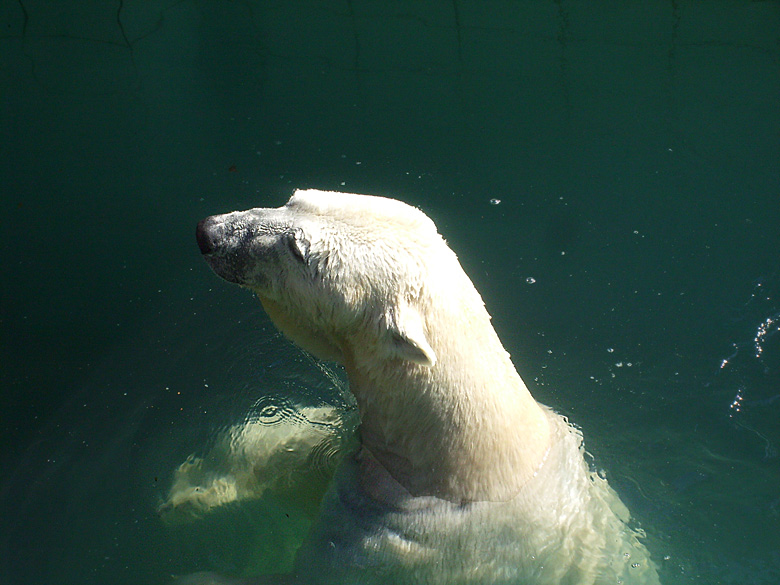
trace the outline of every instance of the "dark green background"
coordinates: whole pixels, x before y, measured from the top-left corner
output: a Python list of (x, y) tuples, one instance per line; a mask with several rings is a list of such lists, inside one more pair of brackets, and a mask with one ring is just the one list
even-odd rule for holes
[(508, 350), (537, 398), (564, 413), (585, 431), (586, 445), (643, 528), (665, 583), (777, 584), (780, 580), (780, 231), (780, 6), (777, 1), (266, 1), (0, 1), (0, 6), (0, 179), (2, 284), (0, 432), (0, 582), (7, 584), (155, 584), (181, 573), (207, 569), (236, 573), (276, 569), (282, 552), (261, 552), (285, 525), (278, 506), (250, 507), (175, 530), (162, 526), (154, 513), (174, 467), (228, 424), (241, 421), (256, 399), (279, 384), (336, 399), (322, 372), (278, 339), (252, 297), (215, 279), (200, 258), (192, 235), (198, 218), (250, 206), (280, 206), (297, 186), (391, 195), (423, 208), (435, 221), (480, 289)]

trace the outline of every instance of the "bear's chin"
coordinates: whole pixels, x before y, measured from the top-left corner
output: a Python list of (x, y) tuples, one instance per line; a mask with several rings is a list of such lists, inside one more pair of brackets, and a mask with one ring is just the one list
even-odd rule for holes
[(232, 262), (230, 262), (224, 257), (213, 255), (203, 255), (204, 258), (209, 266), (216, 275), (225, 280), (231, 283), (243, 286), (247, 286), (246, 278), (236, 268)]
[(289, 339), (298, 346), (320, 360), (333, 362), (344, 363), (344, 355), (339, 345), (324, 334), (320, 333), (314, 328), (301, 323), (289, 314), (280, 303), (273, 300), (255, 288), (249, 287), (255, 292), (265, 311), (275, 326)]

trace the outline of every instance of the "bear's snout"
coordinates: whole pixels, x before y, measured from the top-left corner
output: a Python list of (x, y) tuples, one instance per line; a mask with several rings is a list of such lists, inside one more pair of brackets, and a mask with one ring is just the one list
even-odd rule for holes
[(246, 274), (247, 240), (252, 233), (248, 230), (237, 230), (232, 218), (222, 215), (206, 217), (198, 223), (196, 229), (196, 239), (201, 253), (208, 264), (217, 275), (230, 282), (240, 284), (246, 284)]
[(196, 233), (196, 237), (199, 248), (203, 255), (207, 255), (213, 253), (216, 247), (212, 233), (210, 229), (214, 224), (213, 215), (202, 220), (197, 224)]

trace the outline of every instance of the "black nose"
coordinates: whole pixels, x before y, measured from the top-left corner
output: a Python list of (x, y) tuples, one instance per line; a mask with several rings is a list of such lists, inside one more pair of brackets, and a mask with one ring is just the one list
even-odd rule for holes
[(209, 217), (202, 220), (197, 224), (196, 233), (196, 237), (199, 248), (202, 254), (205, 255), (213, 253), (215, 249), (215, 244), (210, 232), (209, 228), (213, 223), (212, 218)]

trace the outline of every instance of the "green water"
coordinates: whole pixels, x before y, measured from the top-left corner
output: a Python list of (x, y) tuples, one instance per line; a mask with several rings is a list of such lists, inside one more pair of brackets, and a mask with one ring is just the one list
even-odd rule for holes
[(288, 502), (264, 501), (233, 507), (191, 524), (168, 528), (155, 514), (174, 469), (189, 453), (204, 451), (219, 431), (242, 419), (260, 395), (281, 389), (315, 400), (340, 401), (339, 386), (278, 337), (251, 296), (216, 279), (199, 257), (193, 227), (205, 215), (255, 206), (280, 206), (297, 186), (392, 195), (422, 208), (434, 219), (484, 296), (498, 332), (535, 396), (583, 428), (588, 450), (631, 509), (667, 584), (775, 584), (780, 582), (780, 233), (780, 5), (777, 1), (443, 2), (0, 2), (0, 204), (3, 217), (0, 336), (0, 584), (155, 584), (194, 570), (254, 573), (283, 569), (308, 520), (305, 511)]

